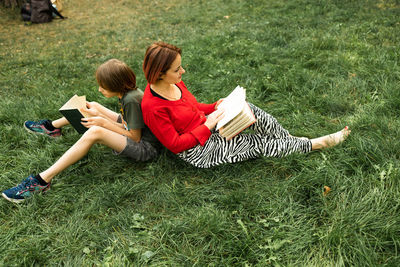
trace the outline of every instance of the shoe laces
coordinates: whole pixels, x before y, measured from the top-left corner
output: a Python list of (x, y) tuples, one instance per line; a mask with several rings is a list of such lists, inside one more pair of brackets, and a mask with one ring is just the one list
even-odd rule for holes
[(36, 126), (44, 125), (47, 120), (45, 119), (41, 120), (39, 120), (39, 121), (35, 123), (35, 127)]
[(31, 176), (26, 179), (18, 186), (17, 187), (18, 190), (25, 189), (29, 189), (33, 184), (34, 186), (34, 181), (33, 176), (32, 178)]

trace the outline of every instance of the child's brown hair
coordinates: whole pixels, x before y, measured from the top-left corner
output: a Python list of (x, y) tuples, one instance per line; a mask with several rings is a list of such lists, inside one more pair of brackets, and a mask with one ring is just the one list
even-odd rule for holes
[(124, 93), (128, 92), (128, 91), (137, 89), (136, 82), (136, 77), (132, 69), (128, 65), (121, 61), (116, 59), (110, 59), (98, 67), (95, 74), (97, 82), (98, 82), (99, 86), (106, 90), (113, 92)]

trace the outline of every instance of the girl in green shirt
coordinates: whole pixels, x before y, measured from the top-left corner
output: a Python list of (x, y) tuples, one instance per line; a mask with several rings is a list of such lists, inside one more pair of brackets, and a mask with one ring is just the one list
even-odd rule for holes
[[(8, 200), (14, 202), (21, 202), (30, 197), (36, 192), (42, 192), (49, 189), (51, 180), (58, 174), (79, 160), (86, 155), (94, 144), (99, 143), (107, 146), (113, 149), (114, 154), (126, 156), (134, 161), (146, 161), (154, 158), (159, 153), (157, 152), (158, 142), (145, 125), (143, 121), (140, 105), (143, 94), (136, 86), (136, 78), (132, 69), (128, 67), (125, 63), (115, 59), (112, 59), (99, 66), (96, 72), (96, 78), (99, 85), (99, 91), (107, 98), (115, 97), (119, 100), (121, 114), (116, 113), (96, 102), (87, 102), (87, 107), (83, 111), (91, 115), (91, 117), (82, 119), (82, 124), (88, 129), (75, 144), (58, 159), (52, 166), (36, 175), (31, 175), (23, 180), (20, 184), (4, 191), (1, 195)], [(24, 127), (30, 132), (47, 135), (53, 137), (57, 137), (61, 135), (61, 128), (70, 123), (64, 117), (54, 121), (42, 120), (38, 122), (28, 121), (24, 122)]]

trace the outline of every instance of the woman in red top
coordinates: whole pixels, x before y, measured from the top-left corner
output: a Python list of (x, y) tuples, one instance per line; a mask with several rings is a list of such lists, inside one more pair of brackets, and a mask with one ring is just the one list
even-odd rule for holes
[(250, 103), (248, 103), (257, 120), (250, 128), (254, 130), (255, 134), (246, 134), (242, 132), (229, 141), (222, 137), (214, 129), (216, 125), (224, 116), (223, 111), (215, 109), (222, 99), (212, 104), (199, 103), (186, 87), (181, 79), (185, 71), (181, 65), (181, 49), (169, 44), (158, 42), (149, 46), (146, 52), (143, 65), (144, 74), (148, 82), (141, 105), (144, 121), (153, 133), (165, 147), (184, 160), (197, 167), (207, 168), (224, 163), (231, 163), (261, 156), (268, 156), (281, 157), (296, 152), (306, 153), (312, 150), (333, 146), (339, 144), (349, 135), (350, 131), (347, 126), (340, 131), (329, 135), (313, 139), (294, 137), (278, 123), (274, 117)]

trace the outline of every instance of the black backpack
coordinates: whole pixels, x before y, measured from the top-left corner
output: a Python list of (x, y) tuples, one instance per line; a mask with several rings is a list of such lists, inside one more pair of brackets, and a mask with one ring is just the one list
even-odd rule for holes
[(31, 19), (31, 6), (30, 2), (28, 3), (24, 3), (21, 8), (21, 12), (22, 20), (25, 21), (30, 21)]
[(42, 23), (51, 22), (53, 18), (53, 13), (58, 16), (62, 19), (64, 19), (64, 18), (52, 5), (50, 0), (31, 0), (29, 4), (29, 2), (24, 4), (21, 8), (21, 15), (23, 20), (26, 21), (30, 21), (34, 23)]

